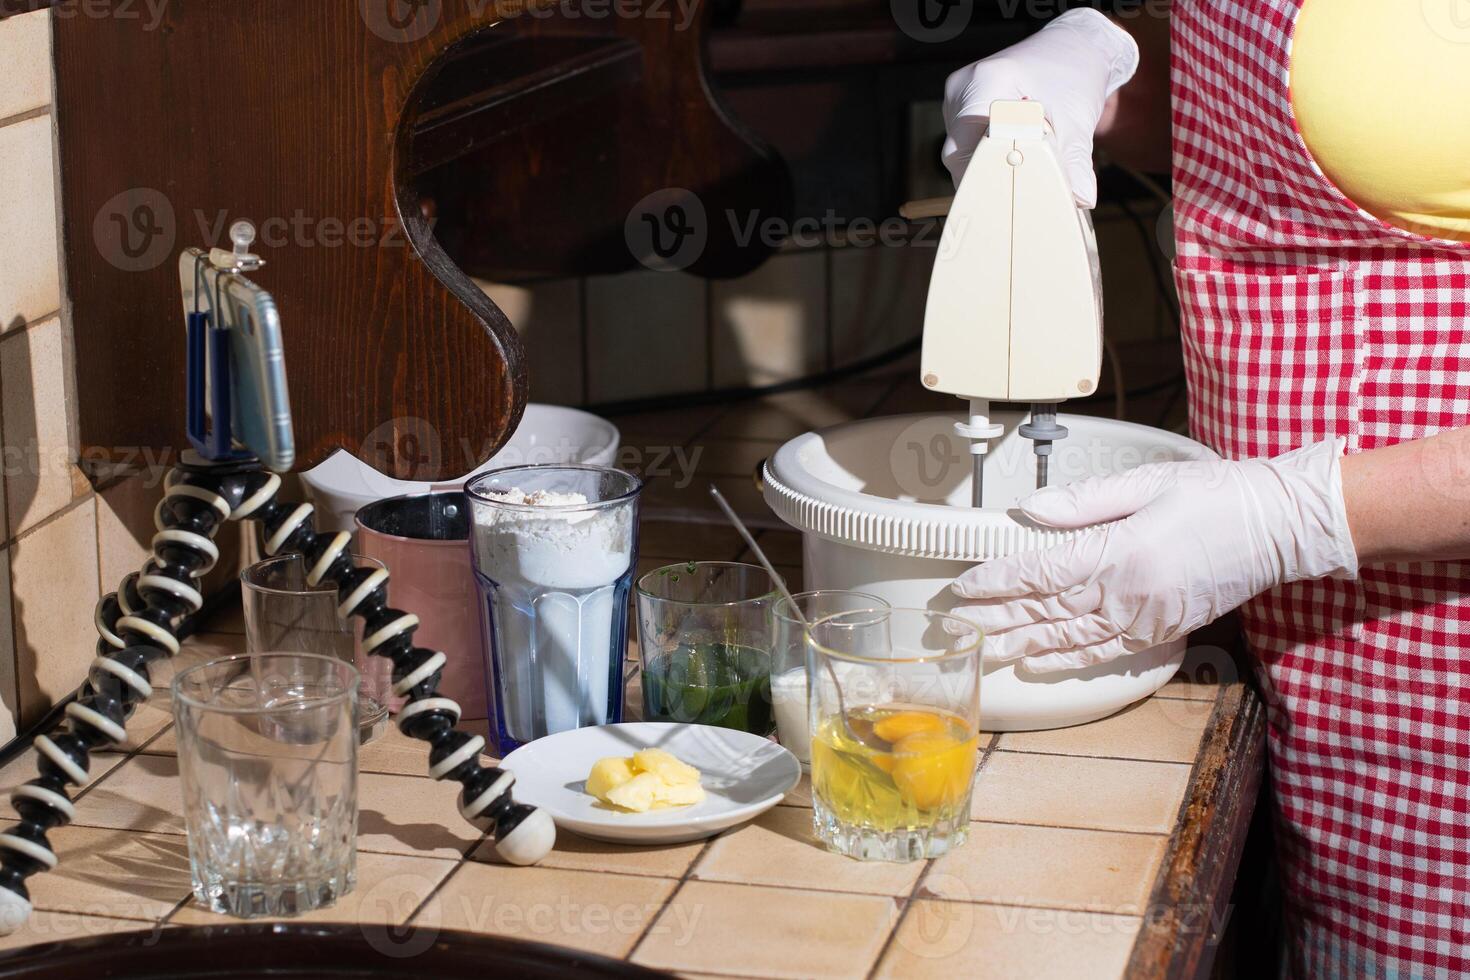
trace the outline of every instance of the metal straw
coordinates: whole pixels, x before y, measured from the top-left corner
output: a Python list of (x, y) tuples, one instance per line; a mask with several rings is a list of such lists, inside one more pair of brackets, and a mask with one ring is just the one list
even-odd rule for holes
[[(802, 625), (806, 635), (810, 638), (810, 625), (780, 574), (776, 570), (744, 523), (715, 485), (710, 484), (710, 494), (742, 537), (752, 552), (774, 581), (777, 588), (791, 607), (796, 618)], [(852, 727), (845, 705), (841, 687), (831, 661), (825, 657), (821, 657), (822, 662), (831, 678), (836, 696), (838, 710), (847, 734), (854, 742), (876, 748), (859, 735)]]

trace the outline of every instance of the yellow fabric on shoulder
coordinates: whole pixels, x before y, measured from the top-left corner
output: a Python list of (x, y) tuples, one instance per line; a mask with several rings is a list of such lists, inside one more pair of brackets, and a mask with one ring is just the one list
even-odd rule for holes
[(1291, 67), (1291, 99), (1304, 142), (1327, 177), (1358, 207), (1397, 227), (1437, 239), (1470, 240), (1470, 23), (1453, 17), (1457, 0), (1423, 3), (1412, 0), (1305, 0), (1295, 28)]

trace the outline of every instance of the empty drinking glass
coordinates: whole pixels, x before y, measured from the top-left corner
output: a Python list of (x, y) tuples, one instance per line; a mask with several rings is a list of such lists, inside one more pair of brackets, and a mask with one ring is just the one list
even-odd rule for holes
[(869, 609), (885, 609), (889, 606), (883, 599), (867, 593), (837, 590), (819, 590), (799, 593), (776, 601), (772, 609), (771, 663), (770, 670), (771, 699), (780, 743), (795, 755), (804, 766), (809, 765), (811, 743), (808, 722), (808, 690), (806, 636), (807, 625), (834, 614)]
[[(356, 621), (339, 616), (337, 588), (327, 585), (312, 588), (306, 584), (307, 564), (300, 554), (288, 554), (257, 562), (241, 572), (243, 613), (246, 631), (246, 648), (248, 652), (288, 651), (319, 654), (363, 665), (361, 688), (358, 701), (360, 738), (365, 744), (386, 730), (392, 666), (386, 658), (361, 655)], [(358, 568), (382, 569), (384, 565), (376, 559), (353, 555), (354, 562)]]
[(180, 672), (171, 685), (194, 896), (207, 909), (237, 917), (290, 916), (332, 905), (355, 886), (357, 739), (355, 722), (358, 675), (355, 667), (332, 656), (267, 652), (223, 658)]

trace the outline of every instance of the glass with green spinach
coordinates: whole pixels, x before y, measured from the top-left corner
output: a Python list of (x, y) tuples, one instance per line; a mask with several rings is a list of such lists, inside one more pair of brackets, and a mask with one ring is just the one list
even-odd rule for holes
[(645, 720), (713, 725), (769, 736), (775, 727), (770, 692), (771, 607), (777, 598), (771, 576), (759, 567), (731, 562), (686, 562), (662, 567), (641, 576), (636, 587)]

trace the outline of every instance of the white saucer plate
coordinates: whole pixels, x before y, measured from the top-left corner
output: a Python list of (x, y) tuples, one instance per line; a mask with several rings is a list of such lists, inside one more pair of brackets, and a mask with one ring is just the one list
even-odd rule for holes
[[(673, 844), (706, 838), (751, 819), (776, 805), (800, 781), (801, 767), (792, 753), (766, 738), (734, 730), (709, 726), (646, 722), (577, 729), (541, 738), (510, 753), (500, 765), (514, 774), (516, 800), (546, 809), (558, 827), (597, 840), (634, 844)], [(585, 781), (595, 761), (608, 756), (629, 756), (646, 747), (660, 747), (699, 769), (707, 798), (698, 804), (634, 814), (605, 805), (585, 792)]]

